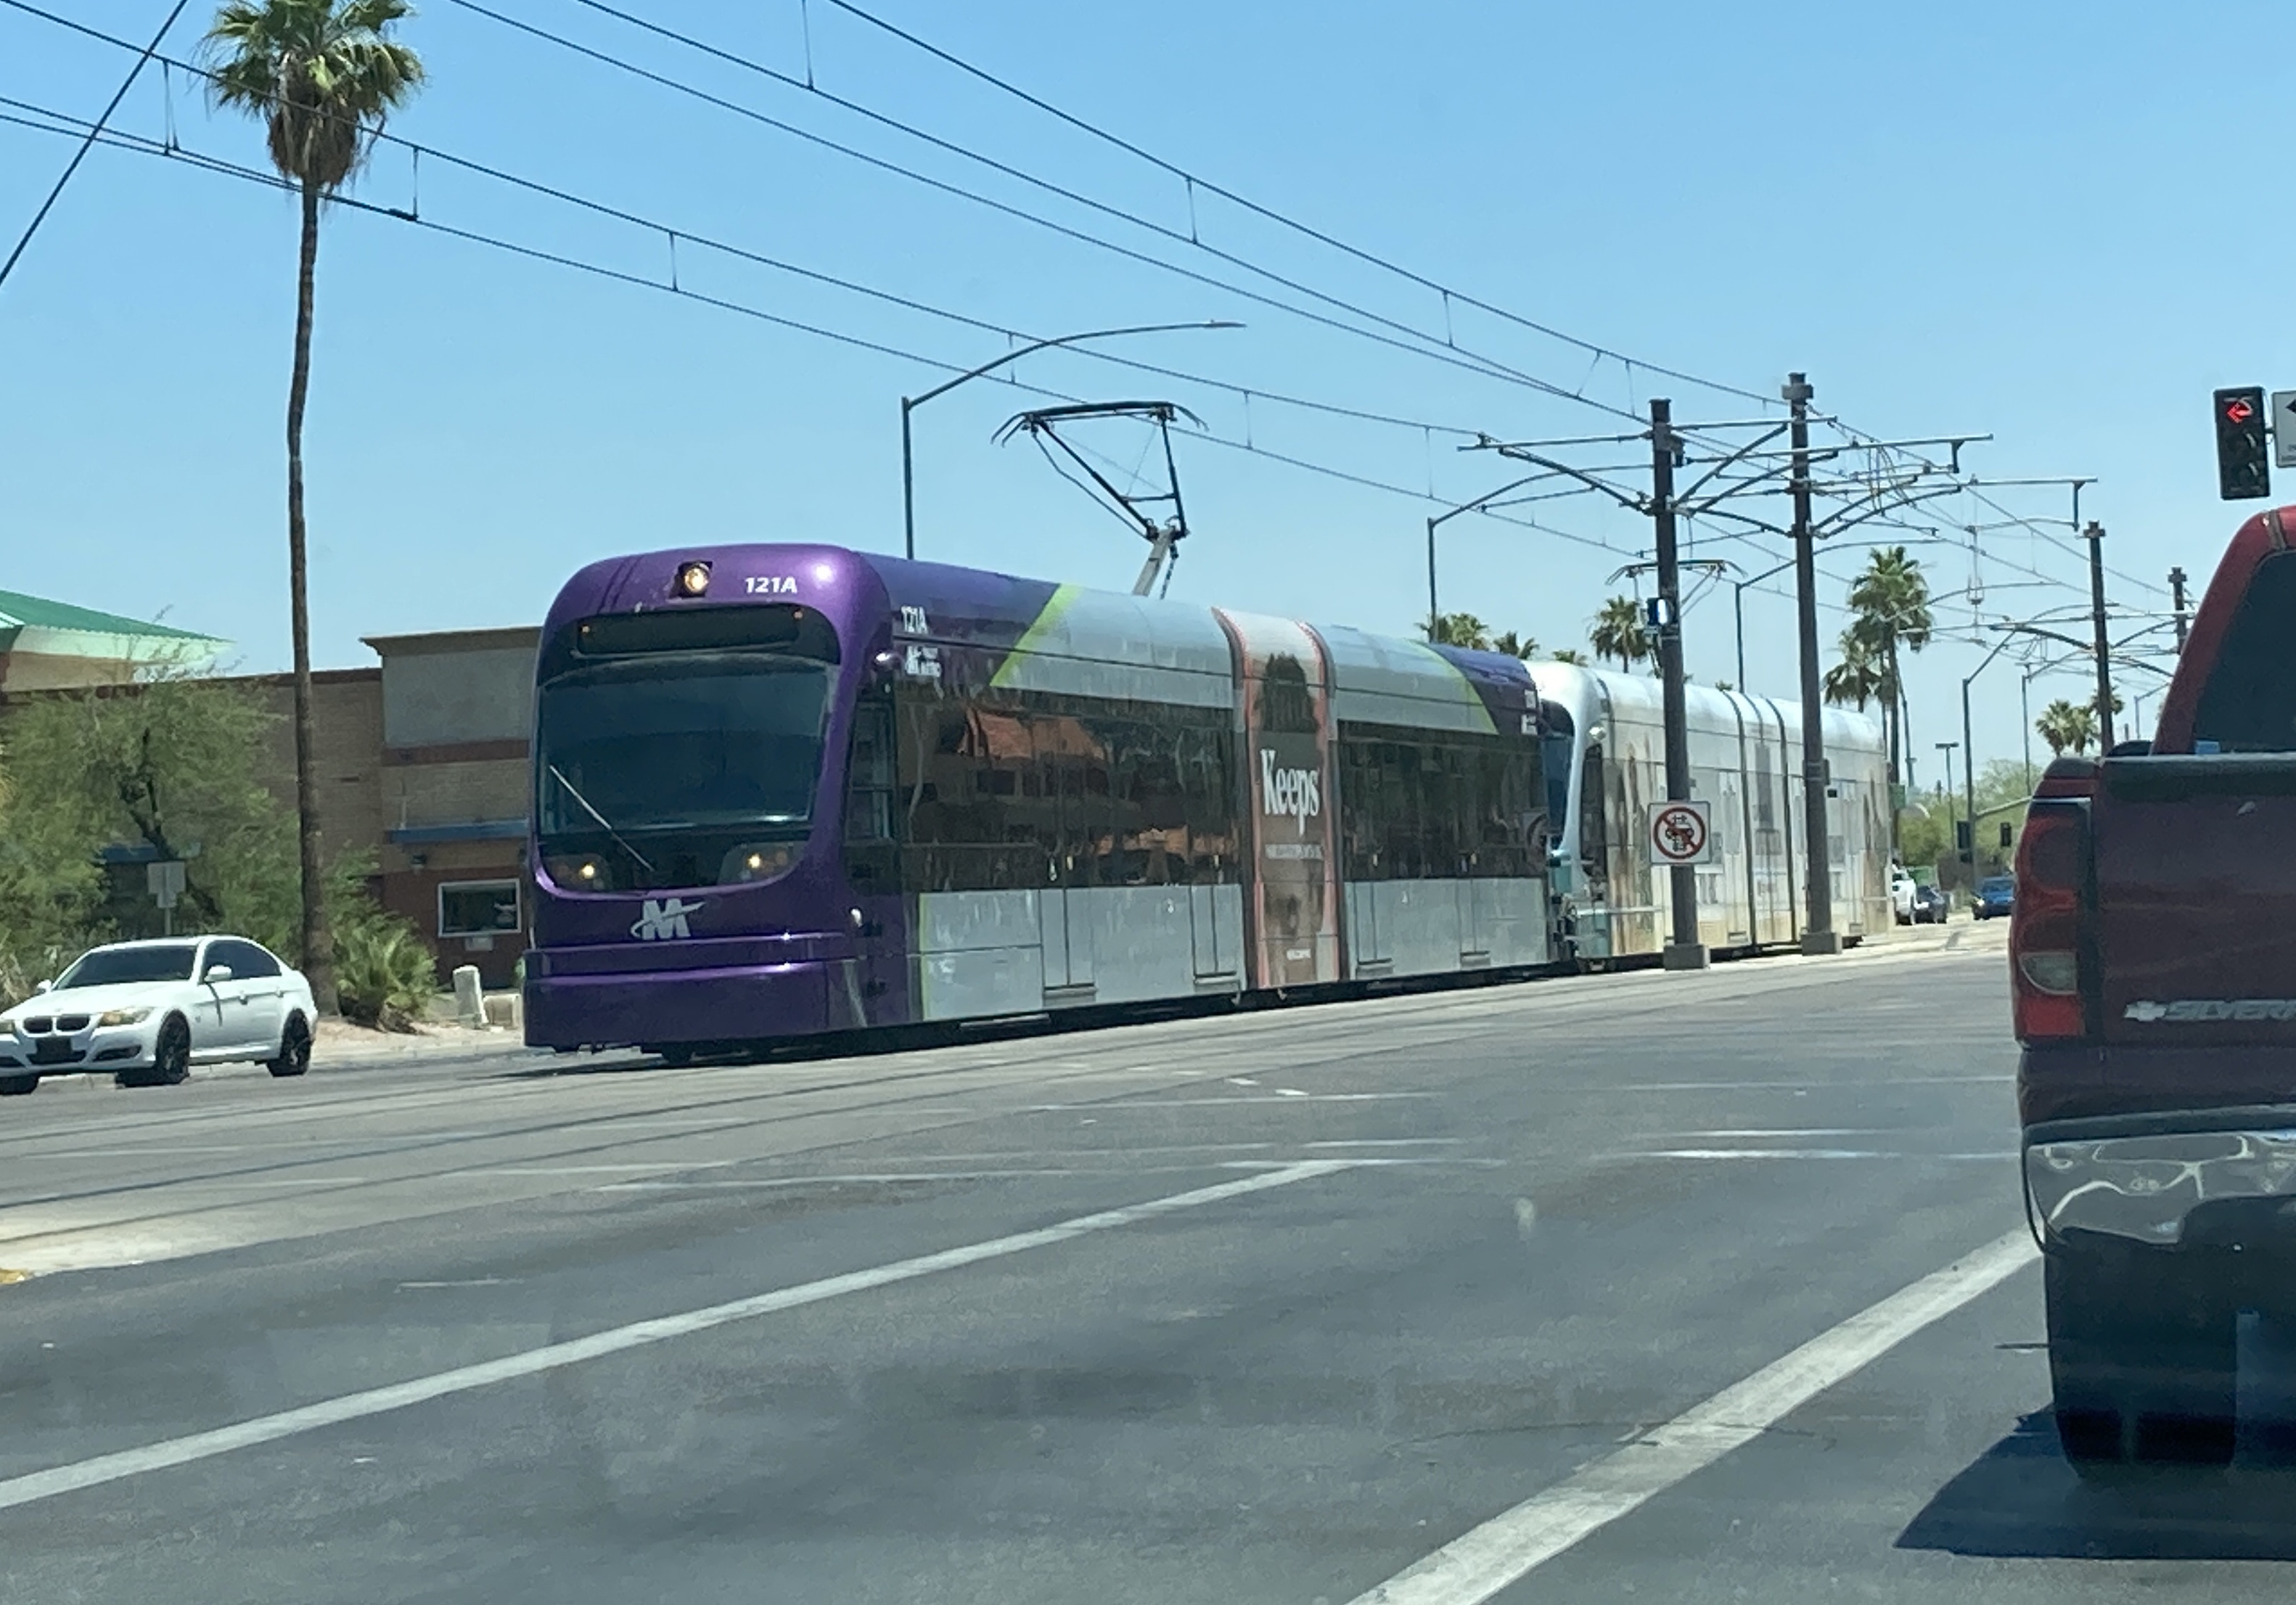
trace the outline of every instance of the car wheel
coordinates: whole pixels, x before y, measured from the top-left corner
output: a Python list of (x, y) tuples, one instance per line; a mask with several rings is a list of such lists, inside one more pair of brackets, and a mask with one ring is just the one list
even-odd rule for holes
[(191, 1044), (189, 1028), (180, 1016), (169, 1016), (161, 1025), (155, 1044), (153, 1061), (151, 1067), (120, 1071), (116, 1081), (121, 1086), (169, 1085), (179, 1085), (188, 1077)]
[(2055, 1421), (2065, 1456), (2084, 1480), (2112, 1483), (2153, 1466), (2222, 1466), (2231, 1462), (2234, 1443), (2236, 1320), (2231, 1303), (2212, 1287), (2210, 1267), (2142, 1244), (2053, 1245), (2045, 1257), (2046, 1315)]
[(28, 1095), (37, 1091), (40, 1078), (38, 1074), (0, 1076), (0, 1096)]
[(274, 1077), (302, 1077), (309, 1068), (312, 1047), (312, 1035), (309, 1027), (301, 1013), (290, 1013), (283, 1029), (279, 1051), (276, 1056), (266, 1061), (266, 1068)]

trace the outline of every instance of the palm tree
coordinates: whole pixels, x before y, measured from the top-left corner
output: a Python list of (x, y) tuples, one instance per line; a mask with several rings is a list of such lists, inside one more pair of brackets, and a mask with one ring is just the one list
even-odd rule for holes
[(1875, 645), (1853, 626), (1840, 637), (1841, 660), (1825, 671), (1822, 682), (1823, 700), (1833, 705), (1853, 705), (1862, 711), (1869, 702), (1883, 695), (1885, 673)]
[(1650, 658), (1651, 648), (1640, 606), (1630, 597), (1615, 596), (1606, 601), (1594, 620), (1590, 632), (1590, 643), (1598, 659), (1618, 659), (1622, 671), (1630, 671), (1635, 663)]
[(301, 918), (301, 964), (321, 1010), (334, 1009), (333, 956), (324, 915), (316, 817), (301, 438), (308, 392), (321, 202), (357, 173), (387, 114), (408, 101), (424, 78), (423, 66), (412, 49), (386, 37), (390, 28), (410, 13), (406, 0), (228, 0), (218, 12), (202, 45), (213, 67), (210, 94), (217, 105), (240, 110), (264, 123), (273, 165), (299, 193), (300, 231), (297, 318), (287, 414), (287, 498)]
[(1858, 636), (1865, 655), (1872, 659), (1876, 682), (1870, 693), (1883, 703), (1891, 785), (1899, 783), (1902, 744), (1902, 710), (1906, 704), (1900, 659), (1900, 649), (1918, 653), (1929, 644), (1933, 623), (1927, 585), (1918, 564), (1901, 545), (1871, 552), (1866, 567), (1850, 586), (1848, 601), (1853, 615), (1850, 631)]
[(2053, 701), (2035, 722), (2035, 730), (2050, 748), (2053, 756), (2061, 756), (2069, 749), (2077, 754), (2085, 753), (2095, 733), (2095, 711), (2093, 704), (2076, 704), (2062, 699)]
[(1493, 648), (1488, 626), (1472, 613), (1458, 612), (1441, 615), (1436, 619), (1432, 629), (1427, 632), (1431, 644), (1443, 644), (1485, 651)]
[(1549, 655), (1549, 661), (1577, 666), (1585, 666), (1587, 660), (1586, 655), (1575, 649), (1560, 649)]
[(1535, 638), (1509, 630), (1495, 637), (1490, 643), (1490, 651), (1520, 659), (1535, 658), (1539, 655), (1539, 647)]

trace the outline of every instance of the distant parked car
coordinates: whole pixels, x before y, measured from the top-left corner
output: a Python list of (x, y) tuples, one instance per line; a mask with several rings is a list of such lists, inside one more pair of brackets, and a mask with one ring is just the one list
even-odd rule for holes
[(275, 1077), (299, 1077), (308, 1069), (316, 1009), (307, 979), (255, 942), (227, 935), (131, 942), (99, 946), (83, 954), (53, 983), (42, 982), (36, 996), (0, 1014), (0, 1094), (31, 1093), (43, 1075), (111, 1069), (120, 1085), (175, 1085), (185, 1079), (193, 1064), (240, 1060), (262, 1061)]
[(2012, 914), (2013, 907), (2015, 881), (2013, 876), (1997, 876), (1981, 880), (1976, 887), (1973, 906), (1973, 916), (1980, 920)]
[(1926, 885), (1917, 888), (1912, 921), (1915, 923), (1946, 923), (1950, 906), (1949, 896), (1943, 888), (1934, 885)]
[(1890, 866), (1890, 893), (1896, 922), (1901, 925), (1912, 923), (1918, 885), (1907, 871), (1893, 863)]

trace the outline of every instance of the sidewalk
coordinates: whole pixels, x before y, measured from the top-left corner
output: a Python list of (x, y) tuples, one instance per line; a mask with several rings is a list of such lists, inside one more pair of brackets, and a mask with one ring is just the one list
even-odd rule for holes
[(519, 1030), (499, 1028), (479, 1029), (438, 1020), (427, 1020), (410, 1033), (387, 1032), (331, 1018), (320, 1020), (314, 1041), (313, 1069), (405, 1060), (478, 1056), (524, 1049), (522, 1034)]

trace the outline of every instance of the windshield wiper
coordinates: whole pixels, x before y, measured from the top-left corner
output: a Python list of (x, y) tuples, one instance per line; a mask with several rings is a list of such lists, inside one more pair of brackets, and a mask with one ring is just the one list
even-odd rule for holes
[(650, 875), (654, 872), (654, 867), (648, 859), (623, 838), (614, 825), (593, 806), (554, 763), (545, 766), (549, 774), (563, 787), (570, 797), (605, 831), (612, 840), (625, 851)]

